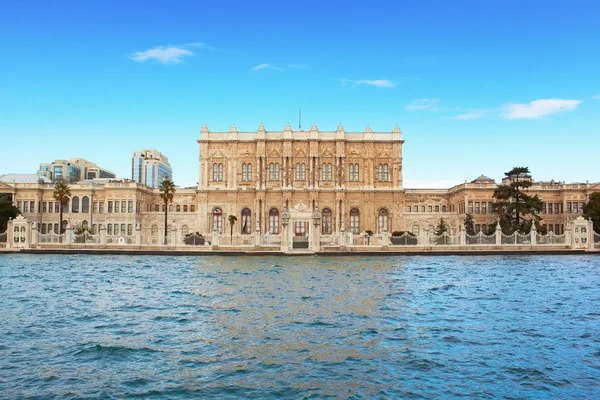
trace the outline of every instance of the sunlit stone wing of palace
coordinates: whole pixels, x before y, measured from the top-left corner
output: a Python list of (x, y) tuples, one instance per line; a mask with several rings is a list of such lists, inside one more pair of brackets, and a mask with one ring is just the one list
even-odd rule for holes
[[(224, 132), (213, 132), (205, 125), (201, 128), (199, 141), (199, 179), (197, 187), (178, 188), (168, 210), (167, 238), (171, 246), (184, 246), (191, 233), (199, 232), (205, 245), (274, 250), (325, 251), (329, 248), (338, 250), (360, 246), (391, 246), (391, 235), (408, 235), (424, 246), (442, 217), (449, 228), (448, 235), (458, 244), (466, 213), (473, 216), (475, 233), (494, 234), (487, 229), (497, 219), (490, 211), (497, 182), (483, 175), (470, 182), (447, 189), (405, 189), (403, 183), (402, 132), (397, 126), (389, 132), (374, 132), (368, 127), (362, 132), (346, 132), (341, 124), (333, 131), (320, 131), (315, 124), (308, 130), (294, 130), (288, 125), (281, 131), (267, 131), (261, 122), (256, 132), (239, 132), (235, 126)], [(63, 223), (66, 228), (82, 227), (91, 231), (88, 243), (154, 246), (162, 244), (164, 233), (164, 204), (154, 176), (142, 184), (142, 168), (163, 168), (163, 176), (172, 176), (168, 160), (160, 152), (151, 149), (133, 153), (132, 179), (84, 179), (70, 183), (71, 197), (63, 207)], [(52, 243), (52, 236), (59, 232), (59, 203), (53, 198), (54, 184), (47, 178), (13, 174), (0, 177), (0, 196), (9, 197), (36, 231), (36, 239), (29, 235), (27, 242)], [(592, 193), (600, 191), (600, 184), (552, 182), (534, 182), (528, 193), (538, 195), (543, 200), (542, 225), (555, 235), (564, 235), (570, 223), (583, 213), (583, 207)], [(237, 217), (231, 226), (229, 216)]]

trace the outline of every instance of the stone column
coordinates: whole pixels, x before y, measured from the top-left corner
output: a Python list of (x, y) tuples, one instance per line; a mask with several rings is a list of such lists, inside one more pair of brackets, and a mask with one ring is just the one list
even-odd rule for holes
[(460, 230), (459, 233), (460, 246), (466, 246), (466, 232), (462, 224), (458, 226)]
[(68, 225), (64, 232), (65, 240), (65, 244), (70, 245), (72, 242), (72, 231), (70, 227)]
[(99, 228), (100, 238), (100, 243), (102, 246), (106, 245), (106, 231), (105, 224), (103, 224), (102, 227)]
[(37, 247), (38, 239), (38, 234), (37, 223), (32, 223), (31, 230), (30, 228), (31, 237), (30, 241), (31, 247)]
[(7, 224), (7, 228), (6, 233), (7, 234), (6, 241), (6, 248), (13, 248), (14, 246), (14, 234), (13, 219), (9, 219)]
[(139, 224), (136, 224), (135, 229), (135, 242), (137, 246), (141, 246), (142, 242), (141, 229)]
[(386, 247), (390, 245), (389, 236), (387, 229), (384, 229), (382, 233), (382, 246)]
[(573, 238), (572, 233), (570, 220), (566, 222), (565, 239), (565, 245), (571, 248), (573, 248)]
[(496, 243), (497, 246), (500, 246), (502, 243), (501, 237), (502, 233), (500, 222), (498, 222), (495, 233)]
[(588, 223), (588, 227), (587, 231), (588, 237), (588, 249), (590, 250), (594, 250), (595, 246), (594, 238), (593, 221), (589, 220)]
[(313, 186), (313, 156), (309, 157), (309, 175), (308, 184), (309, 188), (312, 188)]
[(532, 222), (532, 226), (530, 232), (530, 236), (531, 246), (536, 246), (537, 244), (537, 229), (535, 223), (536, 222)]
[(256, 219), (255, 228), (255, 247), (260, 247), (261, 243), (260, 242), (261, 237), (260, 230), (260, 222), (259, 217), (260, 219), (259, 215)]
[(213, 228), (212, 239), (212, 244), (213, 248), (217, 246), (219, 246), (219, 233), (217, 229), (216, 224)]

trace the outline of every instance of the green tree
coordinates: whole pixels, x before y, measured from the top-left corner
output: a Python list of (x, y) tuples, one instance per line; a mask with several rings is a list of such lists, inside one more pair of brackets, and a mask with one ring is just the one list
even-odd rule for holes
[(466, 214), (465, 220), (464, 221), (464, 225), (466, 233), (470, 235), (475, 235), (474, 222), (474, 220), (472, 214)]
[(169, 203), (172, 203), (174, 195), (176, 188), (174, 183), (169, 177), (165, 177), (162, 182), (159, 188), (160, 192), (160, 196), (164, 203), (164, 244), (167, 245), (168, 213)]
[(437, 236), (443, 235), (445, 233), (449, 232), (449, 225), (445, 222), (443, 218), (440, 218), (440, 220), (434, 231), (434, 234)]
[(65, 229), (63, 225), (63, 210), (64, 206), (68, 205), (71, 195), (70, 187), (62, 180), (55, 184), (53, 194), (53, 198), (59, 202), (59, 234), (64, 233)]
[(503, 184), (498, 186), (495, 190), (493, 196), (497, 200), (492, 205), (492, 212), (497, 215), (502, 229), (506, 234), (510, 234), (516, 231), (527, 233), (531, 228), (532, 221), (536, 222), (536, 226), (540, 231), (540, 225), (541, 217), (538, 215), (542, 208), (542, 200), (536, 195), (532, 197), (523, 191), (532, 186), (528, 167), (516, 167), (504, 174), (512, 181), (507, 185)]
[(5, 232), (7, 229), (7, 224), (9, 219), (13, 219), (17, 217), (21, 213), (17, 207), (15, 207), (9, 199), (2, 197), (0, 200), (0, 234)]
[(600, 192), (596, 192), (591, 195), (589, 200), (587, 204), (583, 207), (583, 216), (588, 219), (590, 219), (593, 223), (594, 231), (600, 234)]
[(232, 242), (233, 229), (234, 225), (237, 220), (237, 217), (234, 215), (229, 215), (228, 218), (228, 220), (230, 224), (230, 244), (234, 244)]

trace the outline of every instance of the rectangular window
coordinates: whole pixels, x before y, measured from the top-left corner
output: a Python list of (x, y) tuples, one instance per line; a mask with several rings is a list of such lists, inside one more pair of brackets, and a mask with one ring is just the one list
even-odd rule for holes
[(566, 212), (567, 214), (571, 214), (572, 210), (572, 204), (571, 202), (567, 202), (566, 205)]
[(542, 203), (542, 209), (541, 213), (544, 214), (548, 213), (547, 212), (547, 207), (546, 203)]
[(578, 212), (583, 213), (585, 203), (584, 202), (580, 202), (579, 207), (580, 205), (579, 210), (580, 211)]
[(107, 235), (112, 235), (112, 224), (108, 223), (110, 224), (107, 224)]
[(559, 214), (560, 204), (561, 203), (555, 203), (554, 206), (554, 214)]
[(104, 211), (104, 204), (103, 202), (99, 202), (99, 213), (101, 213), (101, 215)]
[(360, 233), (359, 222), (359, 215), (350, 215), (350, 229), (353, 234), (358, 234)]
[(28, 201), (24, 201), (23, 204), (23, 212), (25, 213), (29, 212), (29, 203)]
[(121, 213), (126, 213), (127, 209), (127, 202), (123, 200), (122, 202), (121, 200)]
[(557, 234), (560, 234), (560, 226), (559, 224), (555, 224), (554, 232)]
[(133, 213), (133, 201), (131, 200), (129, 200), (127, 204), (128, 209), (127, 212), (129, 213)]
[(47, 212), (47, 202), (43, 202), (42, 205), (42, 212), (45, 213)]
[(114, 211), (115, 213), (119, 213), (120, 211), (120, 201), (114, 201)]
[(549, 224), (548, 227), (549, 232), (554, 232), (554, 228), (553, 224)]
[(113, 203), (112, 201), (108, 201), (107, 210), (108, 213), (112, 213), (113, 211)]
[(91, 212), (95, 214), (98, 213), (98, 202), (93, 202), (92, 210), (94, 210)]
[(480, 212), (480, 204), (479, 202), (475, 202), (475, 207), (474, 212), (475, 214), (479, 214)]
[(482, 202), (481, 205), (481, 213), (483, 214), (487, 214), (487, 202)]
[(578, 206), (578, 202), (573, 202), (573, 212), (574, 214), (578, 214), (579, 213)]
[[(59, 213), (59, 206), (60, 208), (59, 202), (55, 202), (54, 205), (55, 211), (53, 212), (58, 213)], [(56, 227), (55, 229), (57, 229)]]
[(141, 213), (141, 201), (137, 201), (136, 204), (136, 212), (137, 214)]
[(468, 202), (468, 212), (469, 214), (473, 214), (473, 202)]
[(30, 201), (30, 212), (32, 212), (32, 214), (35, 210), (35, 201)]

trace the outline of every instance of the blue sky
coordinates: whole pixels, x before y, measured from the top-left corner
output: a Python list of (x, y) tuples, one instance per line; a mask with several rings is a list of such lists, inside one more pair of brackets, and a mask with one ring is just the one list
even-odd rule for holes
[(262, 120), (268, 130), (282, 130), (287, 121), (296, 126), (301, 107), (304, 128), (316, 123), (321, 130), (334, 130), (340, 121), (347, 131), (363, 131), (368, 123), (373, 130), (389, 132), (398, 123), (404, 137), (404, 176), (407, 186), (446, 186), (485, 174), (497, 179), (515, 165), (529, 166), (536, 180), (600, 181), (598, 146), (600, 135), (600, 2), (499, 1), (329, 2), (320, 1), (122, 2), (22, 2), (4, 2), (0, 16), (0, 136), (3, 150), (0, 173), (35, 172), (40, 162), (76, 156), (86, 158), (129, 178), (132, 151), (150, 146), (169, 156), (177, 185), (194, 185), (198, 180), (198, 133), (204, 122), (214, 131), (226, 131), (234, 122), (240, 131), (254, 131)]

